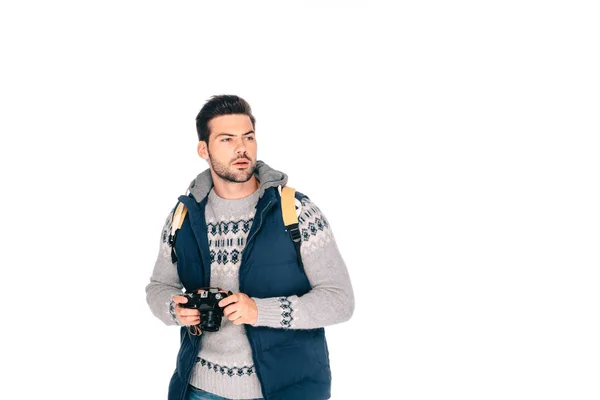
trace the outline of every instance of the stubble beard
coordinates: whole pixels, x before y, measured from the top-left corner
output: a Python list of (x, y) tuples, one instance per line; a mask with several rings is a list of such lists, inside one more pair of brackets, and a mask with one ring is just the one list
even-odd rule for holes
[(235, 167), (230, 164), (221, 163), (217, 161), (211, 156), (210, 152), (208, 152), (209, 160), (211, 167), (215, 174), (225, 181), (237, 183), (244, 183), (250, 180), (254, 174), (255, 164), (253, 161), (248, 158), (241, 158), (248, 161), (248, 167), (243, 170), (234, 170)]

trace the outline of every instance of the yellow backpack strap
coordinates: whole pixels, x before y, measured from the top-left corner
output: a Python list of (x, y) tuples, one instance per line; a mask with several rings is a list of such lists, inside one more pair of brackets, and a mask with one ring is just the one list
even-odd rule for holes
[(286, 227), (294, 224), (298, 224), (297, 214), (295, 208), (295, 189), (288, 186), (284, 186), (281, 191), (282, 211), (284, 223)]
[(171, 234), (174, 236), (177, 229), (181, 228), (182, 225), (184, 221), (187, 211), (187, 209), (183, 203), (179, 203), (177, 206), (173, 217)]
[(177, 232), (183, 224), (187, 211), (187, 209), (183, 203), (179, 203), (176, 208), (173, 217), (171, 227), (171, 233), (169, 237), (169, 243), (171, 246), (171, 258), (173, 263), (177, 263), (177, 259), (175, 251), (175, 243)]
[(301, 235), (299, 230), (299, 226), (296, 209), (295, 189), (285, 185), (281, 190), (281, 199), (282, 213), (285, 227), (289, 233), (297, 252), (298, 263), (302, 270), (304, 270), (300, 250), (301, 240)]

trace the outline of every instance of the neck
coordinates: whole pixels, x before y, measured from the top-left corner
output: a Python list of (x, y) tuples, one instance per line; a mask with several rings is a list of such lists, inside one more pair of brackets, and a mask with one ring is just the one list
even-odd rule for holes
[(259, 187), (261, 185), (254, 174), (251, 179), (243, 183), (232, 182), (224, 180), (211, 171), (215, 193), (220, 197), (224, 199), (233, 200), (244, 198), (254, 193)]

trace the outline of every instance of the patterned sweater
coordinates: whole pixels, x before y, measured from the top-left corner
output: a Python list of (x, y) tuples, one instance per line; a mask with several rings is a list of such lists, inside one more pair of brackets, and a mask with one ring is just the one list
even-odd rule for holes
[[(306, 198), (297, 212), (302, 239), (301, 254), (306, 274), (313, 290), (300, 297), (253, 298), (258, 307), (258, 319), (255, 326), (264, 326), (281, 329), (311, 329), (339, 323), (349, 319), (354, 309), (354, 296), (349, 276), (344, 262), (337, 247), (328, 221), (316, 205)], [(224, 316), (219, 332), (204, 332), (202, 344), (190, 382), (194, 386), (223, 397), (235, 399), (252, 399), (262, 397), (260, 385), (254, 369), (251, 350), (243, 325), (234, 325)], [(235, 292), (239, 291), (239, 266), (260, 194), (259, 190), (242, 199), (230, 200), (221, 198), (211, 189), (209, 193), (205, 214), (207, 224), (211, 263), (211, 285)], [(147, 290), (149, 304), (153, 313), (167, 325), (180, 325), (173, 312), (172, 296), (180, 293), (182, 285), (178, 278), (176, 266), (172, 263), (167, 238), (171, 228), (173, 212), (172, 210), (164, 225), (159, 254)]]

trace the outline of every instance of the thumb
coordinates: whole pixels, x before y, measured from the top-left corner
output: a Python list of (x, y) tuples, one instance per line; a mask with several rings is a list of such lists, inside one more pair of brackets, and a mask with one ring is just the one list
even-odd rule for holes
[(175, 296), (171, 299), (178, 304), (184, 304), (188, 302), (188, 299), (186, 297), (182, 296)]

